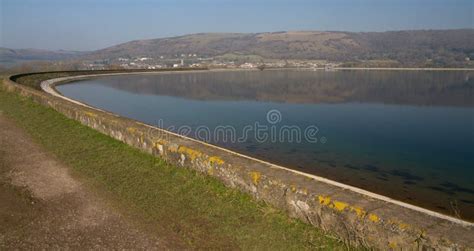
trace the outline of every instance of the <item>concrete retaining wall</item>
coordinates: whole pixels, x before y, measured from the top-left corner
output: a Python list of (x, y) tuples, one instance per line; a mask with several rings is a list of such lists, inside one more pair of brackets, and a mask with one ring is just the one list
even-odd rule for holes
[(178, 166), (188, 167), (217, 178), (230, 187), (236, 188), (287, 212), (291, 216), (335, 234), (352, 245), (361, 245), (378, 249), (392, 249), (423, 250), (431, 249), (464, 250), (474, 249), (474, 224), (401, 202), (360, 189), (317, 176), (291, 170), (169, 132), (129, 119), (90, 107), (57, 94), (51, 86), (64, 81), (70, 81), (84, 77), (84, 75), (45, 81), (41, 86), (50, 93), (41, 92), (20, 85), (8, 79), (3, 80), (5, 89), (29, 97), (39, 103), (52, 108), (72, 119), (130, 145), (162, 158)]

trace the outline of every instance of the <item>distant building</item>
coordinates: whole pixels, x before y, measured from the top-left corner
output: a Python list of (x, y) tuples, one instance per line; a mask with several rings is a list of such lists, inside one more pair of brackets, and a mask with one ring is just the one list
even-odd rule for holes
[(257, 66), (257, 65), (250, 63), (246, 62), (248, 63), (245, 63), (241, 65), (240, 64), (240, 68), (250, 69), (252, 68), (256, 68)]
[(333, 64), (326, 64), (325, 67), (325, 71), (334, 71), (335, 69), (335, 65)]
[(141, 58), (137, 58), (136, 61), (145, 61), (150, 60), (153, 58), (143, 57)]

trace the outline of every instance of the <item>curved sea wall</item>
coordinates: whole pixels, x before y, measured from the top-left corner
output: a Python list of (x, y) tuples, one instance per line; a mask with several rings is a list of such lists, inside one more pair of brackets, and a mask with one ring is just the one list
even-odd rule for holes
[(317, 176), (292, 170), (208, 144), (91, 107), (63, 96), (55, 91), (54, 85), (105, 74), (65, 77), (44, 81), (41, 85), (45, 93), (18, 84), (11, 80), (14, 76), (3, 81), (3, 89), (31, 98), (39, 103), (52, 108), (72, 119), (123, 142), (164, 159), (178, 166), (187, 167), (217, 178), (227, 185), (253, 195), (257, 200), (261, 200), (285, 211), (290, 215), (338, 236), (349, 244), (383, 249), (408, 249), (412, 250), (441, 249), (461, 250), (474, 249), (474, 224), (455, 218), (441, 214)]

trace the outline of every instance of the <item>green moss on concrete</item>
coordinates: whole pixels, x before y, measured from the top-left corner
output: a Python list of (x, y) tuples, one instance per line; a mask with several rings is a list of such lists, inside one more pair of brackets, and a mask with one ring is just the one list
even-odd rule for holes
[(226, 187), (217, 180), (197, 173), (191, 170), (172, 166), (162, 160), (140, 151), (69, 119), (53, 110), (39, 105), (26, 98), (0, 91), (0, 111), (15, 121), (23, 128), (41, 145), (71, 167), (75, 173), (92, 185), (100, 193), (107, 194), (118, 208), (126, 208), (125, 214), (130, 215), (145, 227), (159, 234), (164, 232), (173, 233), (190, 248), (233, 249), (276, 249), (280, 250), (321, 249), (342, 249), (348, 248), (336, 239), (311, 226), (290, 218), (283, 213), (267, 205), (256, 202), (248, 195)]

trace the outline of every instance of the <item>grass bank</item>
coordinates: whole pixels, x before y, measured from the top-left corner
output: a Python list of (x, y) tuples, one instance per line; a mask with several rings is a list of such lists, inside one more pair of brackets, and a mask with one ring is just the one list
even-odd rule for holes
[(188, 169), (172, 166), (160, 159), (140, 151), (69, 119), (53, 110), (39, 105), (26, 98), (0, 90), (0, 112), (12, 119), (32, 136), (38, 143), (64, 163), (70, 166), (75, 174), (93, 187), (96, 191), (109, 199), (114, 206), (133, 218), (139, 225), (159, 235), (167, 236), (171, 234), (176, 237), (187, 247), (194, 249), (276, 249), (280, 250), (321, 249), (343, 249), (347, 248), (344, 244), (311, 226), (290, 218), (283, 213), (265, 204), (254, 201), (250, 196), (226, 187), (216, 180)]

